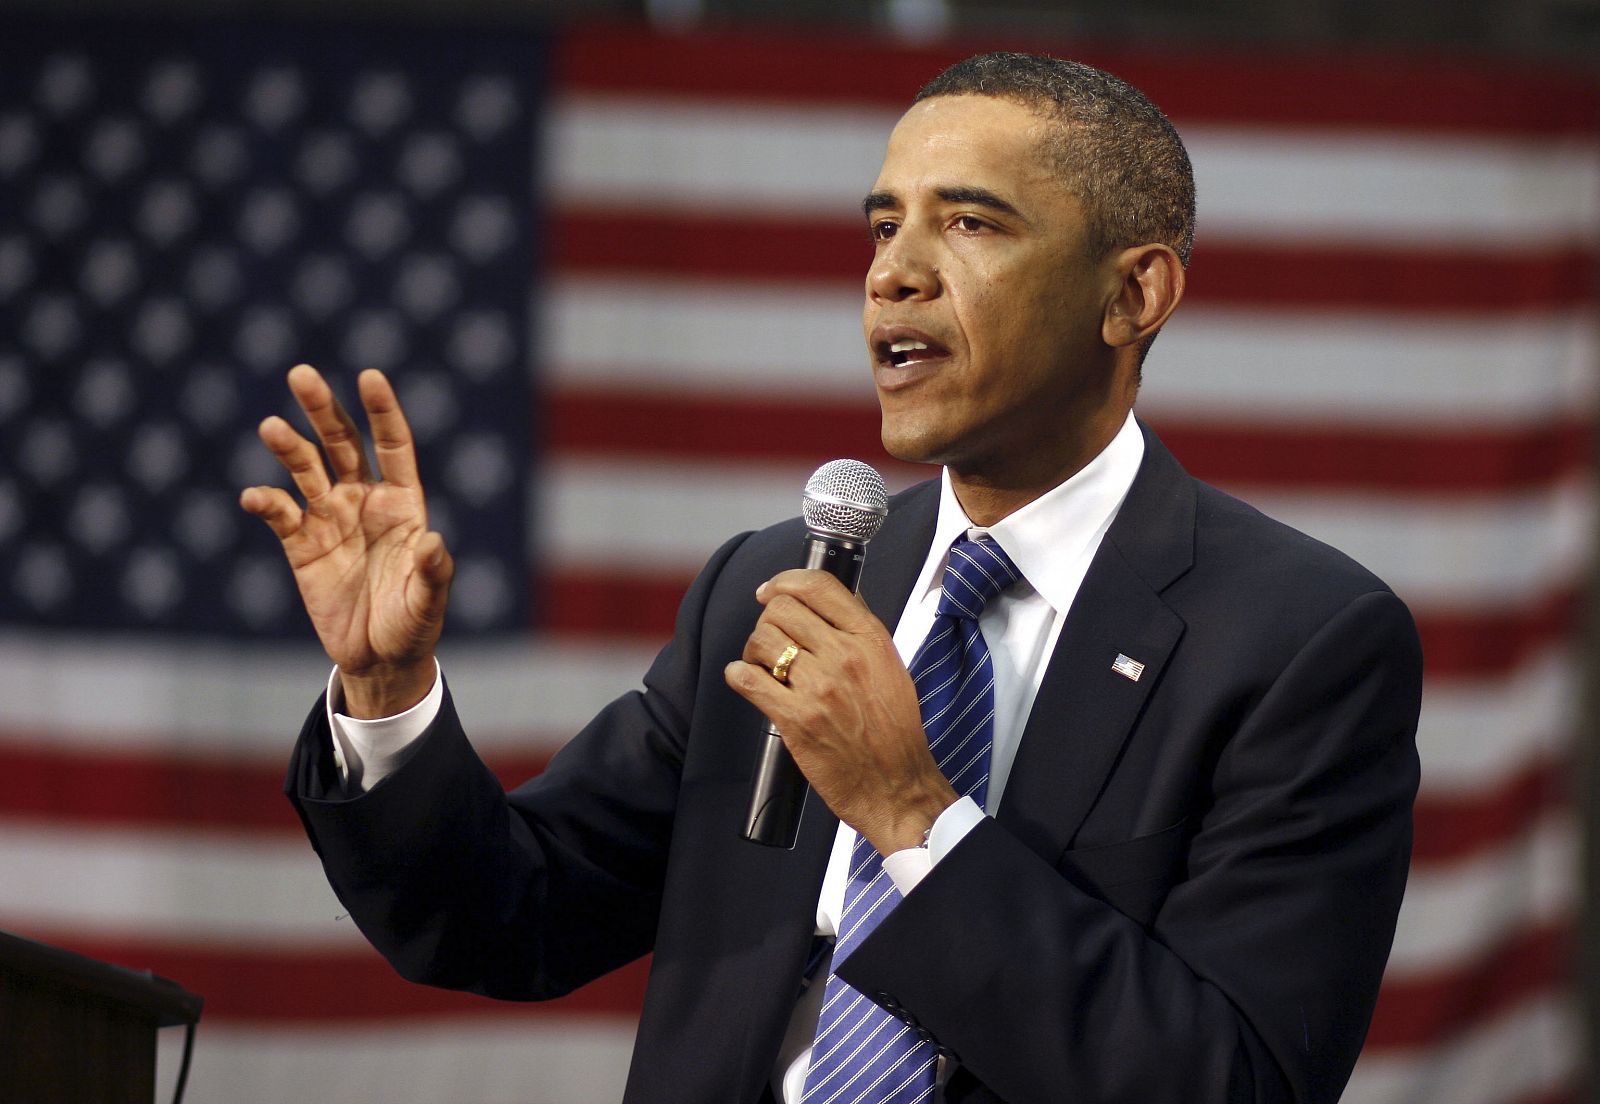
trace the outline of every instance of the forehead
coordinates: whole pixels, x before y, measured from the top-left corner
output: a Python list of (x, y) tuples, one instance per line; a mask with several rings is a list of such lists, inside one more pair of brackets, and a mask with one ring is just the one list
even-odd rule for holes
[(910, 194), (917, 190), (959, 184), (1028, 191), (1055, 184), (1045, 149), (1059, 125), (1019, 102), (986, 95), (937, 96), (914, 104), (899, 121), (890, 136), (876, 190)]

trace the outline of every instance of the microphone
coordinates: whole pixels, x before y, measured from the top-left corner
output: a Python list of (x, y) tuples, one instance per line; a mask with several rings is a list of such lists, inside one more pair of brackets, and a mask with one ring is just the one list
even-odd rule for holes
[[(827, 571), (854, 593), (858, 587), (866, 545), (882, 525), (887, 513), (887, 494), (883, 478), (871, 466), (855, 460), (841, 459), (826, 463), (809, 478), (803, 494), (802, 512), (808, 530), (803, 546), (801, 567)], [(744, 838), (765, 846), (794, 848), (808, 783), (792, 759), (774, 723), (767, 722), (744, 829)]]

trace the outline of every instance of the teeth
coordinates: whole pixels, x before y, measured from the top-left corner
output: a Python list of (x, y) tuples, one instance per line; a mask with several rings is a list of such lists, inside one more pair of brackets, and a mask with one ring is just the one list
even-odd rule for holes
[(925, 350), (929, 347), (924, 343), (917, 340), (900, 340), (891, 344), (890, 349), (891, 353), (905, 353), (916, 350)]

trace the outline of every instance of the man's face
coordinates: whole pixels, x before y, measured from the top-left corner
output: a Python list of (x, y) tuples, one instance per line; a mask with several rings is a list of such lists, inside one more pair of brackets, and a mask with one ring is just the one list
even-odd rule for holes
[(1102, 316), (1120, 285), (1111, 263), (1090, 256), (1081, 205), (1055, 176), (1042, 150), (1055, 124), (1016, 102), (985, 96), (933, 97), (912, 106), (893, 131), (879, 176), (865, 204), (876, 253), (867, 277), (864, 326), (882, 411), (882, 436), (887, 451), (904, 460), (948, 464), (961, 476), (1000, 481), (1054, 467), (1069, 475), (1106, 441), (1085, 442), (1112, 422), (1114, 352), (1102, 339)]

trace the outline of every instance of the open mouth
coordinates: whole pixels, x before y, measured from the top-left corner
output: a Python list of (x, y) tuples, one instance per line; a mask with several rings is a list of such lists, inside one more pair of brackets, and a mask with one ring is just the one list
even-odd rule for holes
[(948, 355), (948, 351), (936, 344), (920, 338), (901, 337), (891, 341), (878, 342), (878, 351), (879, 359), (897, 367), (904, 367), (922, 361), (940, 358)]
[(897, 366), (902, 366), (909, 362), (918, 353), (926, 353), (929, 349), (926, 343), (919, 341), (903, 340), (892, 343), (889, 348), (889, 360)]

